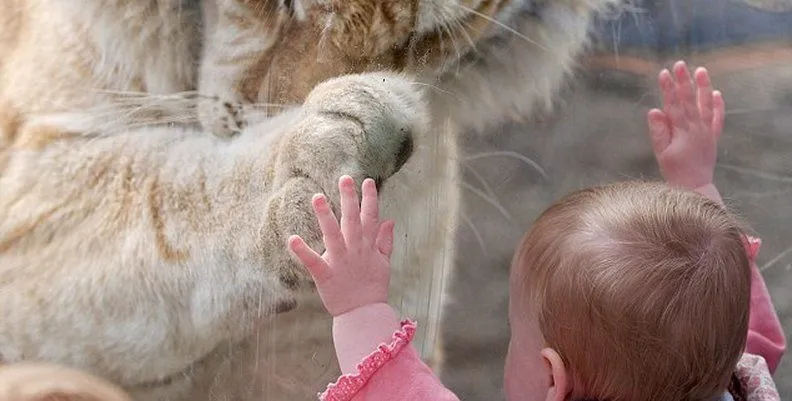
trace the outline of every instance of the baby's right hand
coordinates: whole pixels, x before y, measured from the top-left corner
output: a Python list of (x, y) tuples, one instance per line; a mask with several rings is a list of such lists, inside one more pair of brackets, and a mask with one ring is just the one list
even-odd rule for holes
[(680, 60), (673, 66), (673, 76), (668, 70), (664, 70), (659, 74), (658, 81), (662, 94), (664, 106), (663, 110), (653, 109), (648, 112), (649, 132), (654, 152), (662, 175), (669, 184), (705, 193), (715, 189), (712, 184), (717, 152), (717, 144), (723, 127), (725, 106), (721, 92), (712, 90), (709, 74), (704, 68), (698, 68), (695, 72), (695, 94), (687, 64)]
[(290, 250), (308, 270), (315, 282), (320, 296), (327, 310), (332, 316), (336, 317), (360, 307), (380, 303), (387, 303), (390, 274), (390, 258), (393, 247), (393, 236), (394, 222), (390, 220), (381, 221), (379, 215), (377, 191), (374, 181), (369, 178), (364, 181), (361, 188), (362, 199), (359, 203), (353, 178), (344, 175), (339, 181), (340, 202), (342, 213), (340, 226), (324, 195), (318, 194), (314, 196), (312, 203), (321, 229), (326, 251), (321, 255), (313, 250), (298, 236), (291, 236), (288, 244)]

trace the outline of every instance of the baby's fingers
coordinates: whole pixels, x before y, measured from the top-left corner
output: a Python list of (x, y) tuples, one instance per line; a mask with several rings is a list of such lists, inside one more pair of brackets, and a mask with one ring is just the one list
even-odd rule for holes
[(377, 189), (374, 180), (367, 178), (363, 182), (361, 190), (362, 194), (361, 209), (361, 220), (363, 235), (371, 241), (373, 242), (379, 225), (379, 212), (377, 194)]
[(346, 243), (349, 244), (360, 240), (362, 235), (359, 198), (356, 191), (354, 179), (346, 175), (340, 178), (338, 183), (341, 200), (341, 208), (342, 212), (341, 221), (341, 229)]
[(319, 281), (328, 273), (328, 266), (324, 259), (304, 242), (300, 236), (292, 235), (288, 241), (288, 246), (293, 255), (305, 266), (315, 281)]
[(651, 109), (647, 115), (647, 121), (650, 139), (653, 151), (657, 156), (666, 150), (672, 141), (672, 134), (666, 114), (662, 111), (658, 109)]
[(673, 78), (668, 70), (664, 68), (658, 75), (658, 85), (661, 91), (662, 99), (665, 108), (669, 107), (676, 102), (676, 89), (674, 85)]
[(677, 95), (682, 107), (683, 112), (687, 118), (698, 118), (698, 113), (695, 96), (691, 81), (692, 81), (687, 64), (683, 61), (679, 61), (674, 66), (674, 74), (676, 79), (677, 89)]
[(683, 109), (678, 96), (677, 89), (674, 79), (666, 68), (658, 74), (658, 82), (661, 92), (663, 104), (663, 110), (672, 123), (682, 129), (687, 129), (687, 120), (685, 117)]
[(713, 111), (712, 124), (711, 124), (713, 133), (716, 139), (720, 138), (723, 129), (725, 117), (725, 102), (722, 95), (721, 91), (713, 91)]
[(341, 232), (338, 221), (324, 195), (320, 194), (315, 194), (312, 200), (312, 204), (323, 235), (323, 239), (327, 250), (332, 253), (343, 252), (345, 248), (344, 239)]
[(697, 89), (698, 110), (702, 121), (709, 127), (711, 127), (713, 120), (713, 94), (711, 82), (709, 75), (706, 69), (702, 68), (698, 68), (695, 72), (695, 78)]

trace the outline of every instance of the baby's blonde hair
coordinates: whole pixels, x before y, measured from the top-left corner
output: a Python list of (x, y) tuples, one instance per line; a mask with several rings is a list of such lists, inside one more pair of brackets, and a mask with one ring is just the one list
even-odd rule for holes
[(725, 390), (744, 347), (747, 335), (750, 288), (750, 269), (741, 225), (723, 206), (693, 192), (670, 188), (662, 183), (623, 182), (578, 191), (564, 197), (544, 212), (523, 239), (513, 262), (513, 282), (521, 303), (538, 316), (539, 326), (546, 344), (561, 355), (575, 383), (575, 395), (583, 398), (614, 401), (707, 401)]

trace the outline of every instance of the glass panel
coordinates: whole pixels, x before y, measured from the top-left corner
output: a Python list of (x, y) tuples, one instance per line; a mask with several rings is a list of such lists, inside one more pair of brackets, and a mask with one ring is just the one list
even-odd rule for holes
[[(418, 1), (308, 0), (0, 0), (0, 364), (42, 360), (81, 370), (121, 386), (139, 400), (310, 400), (340, 373), (331, 337), (332, 322), (304, 269), (291, 258), (285, 246), (289, 234), (298, 234), (321, 249), (321, 235), (309, 205), (314, 192), (326, 192), (338, 213), (337, 178), (342, 174), (376, 178), (382, 193), (382, 214), (397, 221), (390, 301), (399, 314), (419, 322), (414, 346), (448, 386), (465, 400), (496, 400), (502, 397), (503, 368), (508, 340), (508, 269), (517, 242), (541, 211), (562, 195), (585, 186), (629, 178), (659, 178), (646, 131), (646, 110), (659, 105), (656, 74), (679, 58), (709, 69), (728, 106), (715, 180), (729, 203), (765, 241), (758, 260), (787, 334), (792, 331), (792, 156), (792, 1), (782, 0), (634, 0), (612, 8), (619, 0), (422, 0)], [(782, 398), (792, 397), (792, 364), (786, 359), (775, 376)], [(0, 368), (0, 384), (13, 377)], [(56, 374), (42, 370), (43, 384)], [(64, 382), (85, 379), (63, 374)]]
[[(649, 108), (661, 106), (656, 84), (657, 73), (682, 58), (692, 67), (704, 66), (711, 72), (715, 86), (725, 94), (727, 116), (714, 179), (728, 203), (764, 240), (758, 260), (787, 336), (792, 332), (792, 267), (790, 203), (792, 192), (792, 121), (790, 114), (792, 86), (792, 2), (781, 0), (648, 0), (636, 2), (619, 16), (602, 16), (595, 22), (595, 45), (580, 58), (580, 63), (551, 113), (542, 114), (529, 124), (509, 124), (490, 131), (490, 136), (467, 136), (463, 149), (469, 155), (512, 151), (537, 163), (548, 176), (544, 179), (535, 166), (506, 154), (469, 161), (463, 165), (464, 182), (495, 199), (510, 214), (507, 218), (481, 194), (463, 191), (463, 214), (467, 217), (458, 234), (457, 272), (449, 295), (456, 301), (448, 306), (443, 336), (447, 349), (442, 379), (464, 400), (493, 400), (501, 396), (502, 368), (509, 336), (506, 322), (508, 287), (507, 271), (512, 253), (520, 237), (542, 210), (565, 193), (586, 186), (633, 178), (660, 178), (647, 135), (645, 115)], [(784, 359), (775, 376), (781, 399), (792, 396), (792, 363)]]

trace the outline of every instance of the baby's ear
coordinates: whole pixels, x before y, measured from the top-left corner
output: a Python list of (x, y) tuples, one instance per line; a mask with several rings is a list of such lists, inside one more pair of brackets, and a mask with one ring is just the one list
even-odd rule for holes
[(9, 365), (0, 366), (0, 401), (132, 401), (131, 397), (118, 387), (98, 377), (76, 370), (56, 365), (39, 363), (21, 363)]
[(572, 391), (571, 382), (571, 378), (567, 371), (562, 358), (553, 348), (543, 348), (540, 353), (545, 363), (545, 370), (549, 375), (549, 386), (545, 401), (566, 401), (569, 397)]

